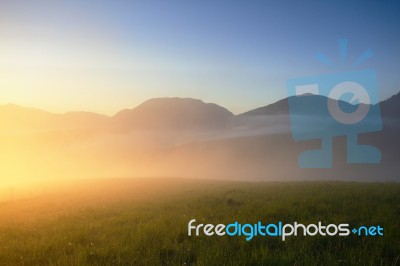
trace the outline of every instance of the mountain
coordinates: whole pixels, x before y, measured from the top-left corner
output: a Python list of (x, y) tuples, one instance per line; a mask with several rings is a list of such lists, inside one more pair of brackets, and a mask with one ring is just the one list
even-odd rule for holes
[[(289, 102), (296, 102), (297, 99), (299, 99), (299, 96), (292, 96), (287, 98), (286, 98), (265, 106), (248, 111), (240, 115), (247, 116), (275, 115), (289, 115)], [(321, 113), (320, 109), (327, 105), (328, 97), (319, 95), (310, 94), (306, 94), (301, 96), (303, 100), (296, 103), (299, 108), (297, 108), (299, 113), (298, 114), (308, 115), (313, 116), (318, 115)], [(356, 106), (345, 101), (339, 100), (332, 100), (338, 103), (342, 110), (348, 110), (350, 113)], [(304, 105), (299, 107), (299, 104)], [(306, 98), (306, 100), (303, 99)]]
[(35, 132), (52, 131), (75, 130), (97, 130), (101, 128), (105, 128), (109, 119), (107, 116), (88, 112), (70, 112), (63, 114), (58, 114), (52, 113), (38, 109), (22, 107), (14, 104), (9, 104), (0, 106), (0, 117), (1, 121), (0, 126), (0, 131), (3, 133), (14, 133), (19, 132), (25, 134)]
[(108, 116), (90, 112), (82, 112), (68, 112), (64, 114), (58, 114), (52, 117), (54, 118), (49, 122), (49, 127), (55, 130), (85, 130), (92, 131), (105, 130), (109, 127), (111, 118)]
[(113, 117), (114, 125), (125, 130), (139, 129), (154, 130), (172, 130), (195, 129), (199, 130), (206, 129), (214, 129), (224, 127), (233, 115), (230, 111), (222, 107), (212, 103), (205, 103), (199, 100), (188, 98), (156, 98), (147, 101), (133, 109), (127, 109), (119, 112)]
[(200, 100), (185, 98), (156, 98), (151, 99), (132, 109), (122, 110), (112, 117), (89, 112), (70, 112), (63, 114), (56, 114), (32, 108), (27, 108), (11, 104), (0, 106), (0, 116), (1, 120), (0, 127), (0, 132), (24, 132), (22, 133), (49, 131), (80, 130), (96, 131), (103, 130), (121, 131), (142, 130), (199, 130), (218, 129), (226, 126), (233, 114), (225, 108), (212, 103), (205, 103)]
[(22, 107), (14, 104), (9, 104), (0, 106), (0, 119), (1, 121), (0, 126), (0, 130), (3, 132), (29, 131), (45, 127), (48, 122), (54, 117), (54, 114), (44, 111), (38, 109)]
[[(288, 115), (289, 103), (294, 98), (286, 98), (265, 106), (257, 108), (236, 116), (226, 109), (213, 103), (205, 103), (200, 100), (188, 98), (156, 98), (151, 99), (132, 109), (122, 110), (112, 117), (88, 112), (70, 112), (63, 114), (56, 114), (37, 109), (23, 107), (12, 104), (0, 106), (0, 116), (1, 120), (0, 127), (0, 132), (14, 132), (19, 131), (25, 133), (35, 131), (66, 130), (113, 131), (152, 130), (204, 130), (225, 129), (230, 126), (237, 127), (260, 127), (269, 121), (260, 120), (263, 116)], [(398, 125), (396, 121), (400, 119), (400, 92), (390, 98), (380, 103), (381, 111), (385, 124)], [(301, 114), (313, 116), (320, 114), (319, 109), (326, 104), (328, 98), (324, 96), (307, 95), (306, 106)], [(354, 106), (344, 101), (339, 102), (343, 110), (355, 108)], [(280, 122), (274, 119), (273, 124)]]
[(288, 114), (289, 107), (288, 102), (288, 98), (285, 98), (274, 103), (261, 107), (251, 110), (241, 114), (242, 115), (248, 116), (267, 115), (269, 115)]
[[(134, 108), (121, 111), (112, 117), (86, 112), (74, 112), (63, 114), (55, 114), (35, 109), (11, 105), (0, 106), (0, 160), (2, 164), (0, 176), (35, 178), (74, 177), (78, 172), (82, 177), (137, 176), (166, 176), (227, 179), (256, 180), (289, 180), (322, 179), (400, 181), (397, 174), (400, 170), (400, 152), (398, 154), (400, 127), (388, 127), (386, 122), (382, 131), (359, 134), (358, 144), (369, 144), (379, 148), (382, 154), (382, 164), (347, 164), (347, 139), (343, 136), (333, 137), (333, 169), (300, 169), (297, 164), (299, 154), (304, 151), (321, 148), (321, 139), (316, 138), (309, 141), (294, 141), (291, 132), (291, 125), (288, 113), (288, 103), (291, 99), (284, 99), (273, 104), (236, 116), (224, 108), (214, 104), (205, 103), (199, 100), (176, 98), (158, 98), (149, 100)], [(381, 103), (382, 114), (391, 117), (390, 122), (399, 126), (399, 107), (400, 95), (398, 94)], [(308, 95), (306, 99), (308, 114), (318, 114), (317, 109), (327, 101), (327, 97)], [(354, 108), (354, 106), (341, 101), (345, 107)], [(310, 116), (311, 122), (322, 117)], [(308, 108), (315, 105), (315, 109)]]
[(400, 119), (400, 92), (385, 100), (380, 103), (381, 110), (384, 117), (392, 118), (396, 118)]

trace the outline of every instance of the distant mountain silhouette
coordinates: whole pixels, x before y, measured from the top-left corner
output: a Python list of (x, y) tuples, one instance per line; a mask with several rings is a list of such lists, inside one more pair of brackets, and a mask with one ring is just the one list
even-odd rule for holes
[(384, 117), (400, 119), (400, 92), (381, 102), (380, 106), (381, 108), (382, 113)]
[[(289, 100), (299, 96), (291, 96), (291, 97), (283, 99), (271, 104), (251, 110), (241, 114), (241, 115), (246, 116), (274, 115), (289, 115)], [(329, 98), (325, 96), (309, 94), (300, 97), (307, 97), (307, 100), (303, 104), (307, 105), (306, 112), (300, 114), (307, 115), (317, 115), (321, 112), (319, 111), (321, 107), (325, 106)], [(344, 110), (353, 110), (355, 105), (353, 105), (345, 101), (339, 100), (333, 100), (334, 102), (338, 101), (340, 106)]]
[(110, 117), (103, 115), (95, 113), (89, 112), (68, 112), (64, 114), (55, 115), (51, 121), (49, 126), (56, 130), (65, 130), (69, 129), (71, 130), (76, 129), (97, 131), (98, 130), (104, 130), (108, 128), (110, 124)]
[(2, 121), (10, 119), (17, 120), (21, 119), (25, 120), (31, 116), (34, 120), (44, 120), (52, 116), (53, 114), (49, 112), (34, 108), (31, 108), (25, 107), (9, 103), (11, 104), (1, 105), (0, 108), (0, 114)]
[[(373, 145), (381, 150), (383, 163), (374, 165), (358, 164), (347, 164), (346, 160), (347, 150), (346, 137), (334, 137), (334, 165), (332, 169), (300, 169), (297, 164), (297, 157), (302, 151), (321, 148), (320, 139), (305, 141), (294, 141), (291, 134), (291, 127), (288, 115), (288, 99), (284, 99), (272, 104), (236, 116), (223, 107), (193, 99), (181, 98), (160, 98), (148, 100), (135, 108), (123, 110), (111, 117), (87, 112), (73, 112), (62, 114), (55, 114), (31, 108), (26, 108), (9, 104), (0, 107), (0, 145), (2, 149), (0, 156), (4, 166), (0, 170), (0, 175), (12, 175), (18, 178), (22, 175), (35, 176), (73, 176), (78, 172), (84, 176), (148, 176), (171, 176), (252, 180), (287, 180), (322, 179), (400, 181), (397, 174), (400, 170), (400, 154), (397, 149), (400, 145), (400, 93), (380, 103), (384, 121), (383, 131), (360, 134), (358, 143)], [(308, 95), (307, 104), (314, 106), (306, 115), (318, 115), (318, 110), (328, 99), (322, 96)], [(346, 108), (355, 107), (347, 102), (340, 102)]]
[(95, 130), (106, 126), (109, 118), (107, 116), (88, 112), (70, 112), (63, 114), (56, 114), (45, 111), (39, 109), (22, 107), (14, 104), (8, 104), (6, 105), (0, 106), (0, 117), (1, 121), (0, 126), (0, 131), (5, 132), (12, 132), (21, 131), (25, 133), (41, 131), (67, 130), (82, 129)]
[(114, 125), (121, 127), (124, 129), (154, 129), (158, 130), (163, 129), (173, 129), (177, 130), (188, 129), (210, 129), (223, 127), (233, 115), (230, 111), (222, 107), (212, 103), (205, 103), (199, 100), (188, 98), (156, 98), (147, 101), (133, 109), (127, 109), (119, 112), (113, 117)]
[(23, 107), (13, 104), (9, 104), (0, 106), (0, 130), (5, 131), (31, 130), (45, 127), (48, 122), (50, 121), (54, 114), (48, 112), (33, 108), (29, 108)]
[[(288, 98), (283, 99), (271, 104), (251, 110), (236, 116), (226, 109), (214, 103), (205, 103), (200, 100), (188, 98), (155, 98), (147, 101), (132, 109), (126, 109), (119, 112), (115, 115), (111, 117), (89, 112), (70, 112), (63, 114), (56, 114), (33, 108), (27, 108), (12, 104), (0, 106), (0, 116), (1, 120), (0, 127), (0, 131), (29, 130), (55, 130), (78, 129), (98, 130), (107, 128), (121, 131), (140, 130), (185, 130), (218, 129), (231, 125), (229, 122), (236, 117), (240, 118), (241, 122), (246, 120), (246, 117), (257, 116), (288, 115), (289, 111)], [(392, 123), (395, 120), (400, 120), (400, 93), (399, 93), (381, 102), (380, 105), (382, 116)], [(308, 110), (304, 115), (318, 115), (318, 109), (327, 102), (328, 98), (324, 96), (311, 95), (307, 95)], [(344, 109), (350, 109), (355, 106), (340, 100), (340, 104)]]
[(278, 101), (274, 103), (261, 107), (251, 110), (241, 114), (242, 115), (250, 116), (255, 115), (273, 115), (284, 114), (288, 114), (289, 107), (288, 102), (288, 98), (286, 98)]

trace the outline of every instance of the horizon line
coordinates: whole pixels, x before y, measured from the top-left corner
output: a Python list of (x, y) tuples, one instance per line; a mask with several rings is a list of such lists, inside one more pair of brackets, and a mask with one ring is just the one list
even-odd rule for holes
[[(205, 104), (214, 104), (225, 109), (230, 112), (235, 116), (244, 114), (251, 111), (271, 105), (294, 96), (289, 96), (284, 98), (277, 100), (262, 106), (252, 108), (252, 109), (236, 114), (227, 108), (217, 103), (213, 102), (206, 102), (202, 99), (189, 97), (158, 97), (150, 98), (135, 106), (131, 108), (123, 108), (111, 115), (99, 112), (93, 111), (88, 111), (74, 110), (63, 112), (57, 112), (49, 111), (43, 108), (30, 106), (21, 105), (16, 103), (9, 102), (4, 104), (0, 104), (0, 108), (2, 107), (13, 106), (26, 109), (31, 109), (57, 115), (63, 115), (71, 113), (88, 113), (100, 115), (110, 117), (112, 117), (116, 115), (120, 112), (124, 110), (132, 110), (147, 102), (151, 100), (158, 99), (185, 99), (196, 100), (200, 101)], [(400, 90), (398, 92), (372, 105), (384, 102), (400, 94)], [(320, 96), (330, 98), (326, 96), (322, 95), (311, 94), (314, 96)]]

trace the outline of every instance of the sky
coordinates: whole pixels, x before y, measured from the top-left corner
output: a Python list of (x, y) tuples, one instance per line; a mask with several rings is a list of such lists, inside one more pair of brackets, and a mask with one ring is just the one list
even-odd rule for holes
[[(150, 98), (159, 97), (188, 97), (216, 103), (235, 113), (239, 113), (274, 102), (287, 96), (286, 81), (291, 78), (365, 69), (374, 69), (377, 74), (380, 99), (386, 99), (400, 90), (400, 15), (400, 5), (394, 1), (282, 1), (173, 1), (71, 0), (67, 1), (23, 0), (12, 1), (0, 0), (0, 104), (12, 103), (57, 112), (63, 112), (76, 110), (97, 112), (112, 115), (121, 109), (132, 108)], [(353, 68), (352, 63), (367, 49), (372, 49), (373, 57), (362, 65)], [(341, 63), (338, 42), (342, 38), (348, 39), (347, 63)], [(315, 55), (319, 52), (325, 53), (335, 64), (333, 68), (318, 62)]]

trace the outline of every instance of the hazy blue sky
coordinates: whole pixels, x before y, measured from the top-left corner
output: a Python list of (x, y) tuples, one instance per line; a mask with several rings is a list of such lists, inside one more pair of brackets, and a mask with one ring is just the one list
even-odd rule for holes
[[(38, 107), (53, 111), (87, 110), (111, 114), (122, 108), (133, 107), (151, 97), (190, 97), (220, 104), (236, 113), (268, 104), (286, 96), (285, 82), (288, 78), (371, 68), (376, 69), (381, 98), (386, 98), (400, 90), (400, 5), (393, 1), (185, 1), (90, 1), (86, 0), (72, 1), (10, 1), (0, 0), (0, 104), (11, 102), (23, 105)], [(339, 38), (348, 38), (348, 64), (329, 69), (314, 58), (319, 50), (336, 62), (340, 62), (339, 50), (337, 42)], [(356, 58), (369, 47), (375, 56), (366, 63), (356, 68), (350, 67)]]

